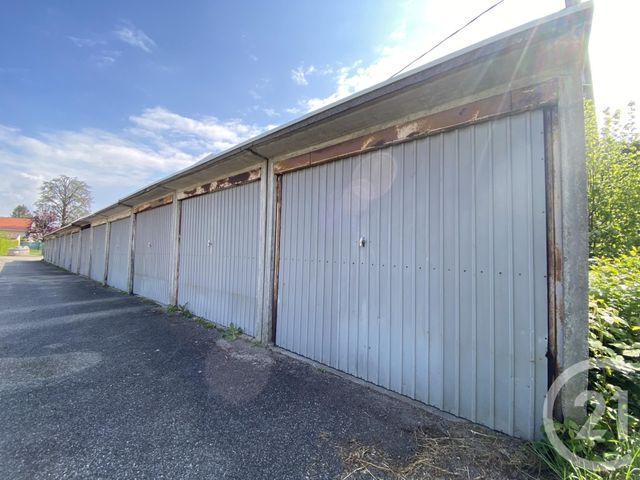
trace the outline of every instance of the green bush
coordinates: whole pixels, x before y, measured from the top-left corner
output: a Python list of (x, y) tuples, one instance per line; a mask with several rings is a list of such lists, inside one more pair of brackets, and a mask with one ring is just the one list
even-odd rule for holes
[(633, 247), (629, 253), (612, 259), (604, 258), (598, 258), (591, 261), (589, 277), (590, 287), (590, 293), (595, 299), (603, 301), (607, 305), (617, 310), (620, 316), (636, 327), (640, 324), (640, 252)]
[[(640, 436), (638, 432), (640, 415), (640, 260), (638, 249), (640, 245), (640, 140), (635, 128), (635, 105), (630, 103), (627, 113), (628, 121), (623, 124), (620, 112), (604, 111), (603, 127), (598, 130), (593, 102), (587, 101), (585, 106), (586, 160), (588, 186), (589, 228), (589, 245), (591, 254), (589, 305), (589, 351), (593, 366), (589, 373), (589, 389), (601, 394), (607, 405), (593, 429), (604, 430), (604, 435), (582, 437), (579, 433), (582, 428), (570, 419), (556, 425), (556, 430), (567, 447), (581, 457), (593, 460), (609, 460), (631, 452), (632, 459), (630, 467), (613, 472), (590, 472), (570, 463), (559, 455), (547, 440), (533, 444), (533, 448), (550, 470), (562, 479), (623, 479), (640, 478)], [(616, 397), (622, 390), (628, 393), (629, 420), (628, 437), (618, 434), (618, 404)], [(592, 403), (587, 405), (588, 412), (593, 413), (596, 406)], [(595, 367), (596, 359), (603, 368)]]
[(628, 252), (631, 248), (640, 246), (640, 140), (635, 129), (635, 104), (630, 102), (627, 113), (628, 122), (623, 123), (620, 111), (611, 112), (605, 109), (602, 129), (598, 130), (593, 102), (587, 101), (585, 105), (586, 161), (588, 184), (589, 230), (590, 255), (597, 257), (614, 257)]
[(0, 236), (0, 256), (5, 255), (7, 255), (9, 247), (10, 248), (11, 248), (19, 246), (19, 242), (15, 239), (11, 239), (3, 236)]
[(629, 255), (624, 255), (614, 259), (595, 259), (590, 267), (590, 299), (589, 338), (590, 356), (606, 362), (617, 368), (593, 370), (590, 376), (590, 388), (599, 392), (612, 395), (618, 389), (628, 391), (630, 412), (636, 419), (640, 418), (640, 349), (640, 257), (634, 248)]
[[(590, 270), (589, 321), (589, 346), (590, 358), (605, 364), (604, 368), (592, 368), (589, 373), (589, 389), (601, 394), (607, 405), (597, 423), (591, 429), (604, 430), (602, 437), (579, 438), (580, 427), (570, 419), (556, 423), (556, 430), (567, 447), (581, 457), (593, 460), (613, 459), (631, 452), (633, 460), (630, 466), (617, 471), (600, 473), (584, 470), (562, 458), (547, 441), (535, 443), (533, 447), (537, 454), (557, 477), (563, 479), (623, 479), (640, 478), (640, 436), (638, 432), (640, 415), (640, 294), (640, 258), (636, 249), (632, 249), (630, 253), (616, 258), (601, 258), (592, 260)], [(618, 403), (615, 397), (621, 391), (628, 391), (629, 436), (625, 438), (618, 433)], [(590, 414), (595, 406), (593, 404), (587, 407)]]

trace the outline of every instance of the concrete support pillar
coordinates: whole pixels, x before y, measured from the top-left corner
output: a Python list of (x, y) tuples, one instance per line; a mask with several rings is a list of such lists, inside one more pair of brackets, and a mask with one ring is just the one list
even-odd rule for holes
[(267, 278), (268, 262), (268, 251), (266, 247), (266, 233), (268, 229), (267, 221), (268, 199), (268, 188), (269, 180), (268, 161), (263, 161), (260, 166), (260, 191), (259, 232), (257, 241), (259, 245), (258, 268), (258, 287), (257, 291), (258, 305), (255, 330), (257, 339), (266, 344), (265, 329), (269, 327), (264, 323), (264, 311), (266, 307), (264, 299), (265, 293), (270, 290), (270, 283)]
[(128, 271), (127, 292), (133, 295), (134, 268), (135, 254), (135, 241), (136, 219), (136, 215), (132, 208), (129, 220), (130, 236), (129, 243), (128, 258), (127, 263), (128, 267)]
[(262, 307), (261, 315), (259, 319), (260, 325), (257, 329), (258, 337), (265, 345), (273, 342), (274, 326), (272, 321), (273, 317), (273, 310), (278, 307), (274, 304), (274, 250), (275, 244), (274, 240), (275, 230), (274, 226), (276, 202), (275, 175), (273, 171), (273, 161), (270, 160), (264, 164), (261, 191), (261, 198), (264, 203), (264, 213), (265, 217), (264, 230), (264, 239), (262, 242), (264, 250), (263, 260), (264, 264), (262, 269), (263, 273), (262, 282), (263, 287), (262, 292)]
[(174, 192), (173, 197), (172, 210), (173, 208), (173, 219), (174, 221), (172, 234), (174, 239), (172, 243), (173, 246), (172, 257), (173, 266), (172, 271), (170, 304), (176, 305), (178, 301), (178, 281), (179, 271), (180, 249), (181, 217), (181, 205), (182, 201), (178, 199), (177, 192)]
[(109, 261), (110, 243), (110, 238), (111, 222), (107, 221), (105, 231), (105, 245), (104, 266), (103, 285), (107, 285), (108, 277), (108, 265)]
[(93, 243), (94, 229), (92, 224), (89, 229), (90, 230), (89, 239), (89, 257), (88, 278), (92, 278), (91, 275), (92, 266), (93, 250)]
[[(561, 78), (559, 84), (559, 100), (557, 112), (557, 127), (554, 132), (554, 149), (555, 167), (554, 178), (555, 202), (554, 206), (556, 251), (557, 268), (554, 273), (555, 279), (557, 346), (559, 374), (573, 365), (588, 358), (588, 232), (587, 187), (585, 160), (584, 105), (581, 81), (581, 70)], [(584, 409), (574, 405), (574, 398), (587, 388), (587, 371), (570, 381), (563, 389), (561, 399), (562, 411), (565, 416), (580, 419), (584, 414)]]

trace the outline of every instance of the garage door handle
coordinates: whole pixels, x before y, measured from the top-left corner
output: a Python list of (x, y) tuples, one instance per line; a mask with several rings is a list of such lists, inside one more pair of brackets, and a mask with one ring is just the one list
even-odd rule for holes
[(366, 243), (366, 240), (364, 236), (362, 236), (358, 241), (358, 246), (360, 247), (364, 247)]

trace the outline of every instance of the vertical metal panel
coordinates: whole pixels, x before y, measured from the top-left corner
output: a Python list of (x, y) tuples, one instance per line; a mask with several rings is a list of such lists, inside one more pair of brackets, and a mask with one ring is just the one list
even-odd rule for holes
[(67, 270), (67, 271), (71, 271), (71, 267), (73, 254), (72, 235), (68, 234), (64, 236), (64, 259), (63, 268)]
[(67, 248), (66, 249), (66, 256), (65, 267), (68, 271), (72, 271), (73, 256), (74, 252), (73, 237), (71, 233), (65, 236)]
[(65, 268), (66, 248), (66, 235), (65, 237), (64, 235), (60, 237), (60, 250), (59, 261), (59, 265), (61, 268)]
[(547, 337), (545, 172), (543, 118), (541, 110), (487, 122), (284, 175), (283, 180), (278, 309), (276, 344), (400, 393), (512, 435), (528, 438), (537, 437), (541, 419), (541, 404), (546, 388), (545, 346)]
[(58, 236), (54, 241), (55, 241), (55, 250), (53, 260), (53, 262), (56, 266), (60, 266), (61, 248), (61, 240)]
[(110, 286), (126, 291), (128, 290), (129, 255), (130, 243), (130, 228), (131, 224), (130, 217), (111, 222), (109, 245), (109, 255), (108, 259), (107, 282)]
[(56, 265), (60, 267), (62, 267), (64, 263), (64, 237), (60, 237), (56, 240), (58, 240), (58, 246), (57, 261)]
[(66, 269), (68, 250), (68, 239), (67, 235), (63, 235), (61, 238), (62, 247), (61, 248), (61, 264), (60, 266), (64, 269)]
[(170, 289), (171, 285), (174, 249), (173, 234), (174, 228), (172, 204), (146, 211), (137, 214), (136, 223), (136, 235), (134, 261), (134, 293), (141, 295), (165, 304), (169, 303), (171, 294)]
[(258, 181), (248, 184), (182, 201), (182, 211), (178, 289), (178, 304), (186, 304), (188, 309), (196, 314), (226, 327), (232, 322), (249, 335), (255, 336), (258, 317), (258, 278), (260, 186)]
[(104, 280), (106, 241), (106, 223), (93, 228), (93, 239), (91, 259), (91, 268), (90, 275), (92, 279), (101, 282)]
[(57, 237), (56, 240), (56, 251), (55, 262), (56, 266), (61, 267), (62, 263), (62, 248), (63, 246), (62, 237)]
[(80, 257), (80, 233), (78, 232), (70, 235), (71, 239), (71, 259), (70, 272), (77, 274), (78, 272)]
[(80, 257), (79, 274), (85, 276), (89, 276), (90, 267), (91, 241), (91, 231), (90, 227), (80, 231)]

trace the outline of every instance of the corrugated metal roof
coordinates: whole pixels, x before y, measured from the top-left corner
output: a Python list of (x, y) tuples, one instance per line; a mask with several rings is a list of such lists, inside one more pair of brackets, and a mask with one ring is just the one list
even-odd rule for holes
[[(455, 72), (472, 63), (486, 62), (495, 56), (516, 49), (526, 52), (534, 43), (565, 35), (577, 26), (590, 27), (593, 6), (591, 2), (585, 2), (510, 30), (438, 59), (303, 116), (220, 153), (208, 155), (193, 165), (155, 182), (141, 189), (111, 205), (62, 227), (51, 234), (62, 233), (71, 228), (85, 226), (96, 220), (126, 212), (131, 207), (157, 198), (168, 193), (212, 178), (210, 172), (214, 167), (217, 175), (255, 165), (257, 161), (289, 154), (317, 144), (333, 140), (338, 136), (364, 130), (379, 123), (381, 114), (388, 115), (390, 120), (396, 119), (392, 115), (406, 115), (414, 112), (406, 110), (415, 99), (406, 98), (393, 109), (384, 103), (386, 99), (399, 96), (416, 88)], [(382, 105), (377, 116), (369, 111), (355, 118), (357, 113), (378, 104)], [(474, 93), (466, 90), (464, 94), (469, 95)], [(424, 99), (424, 91), (420, 99)]]

